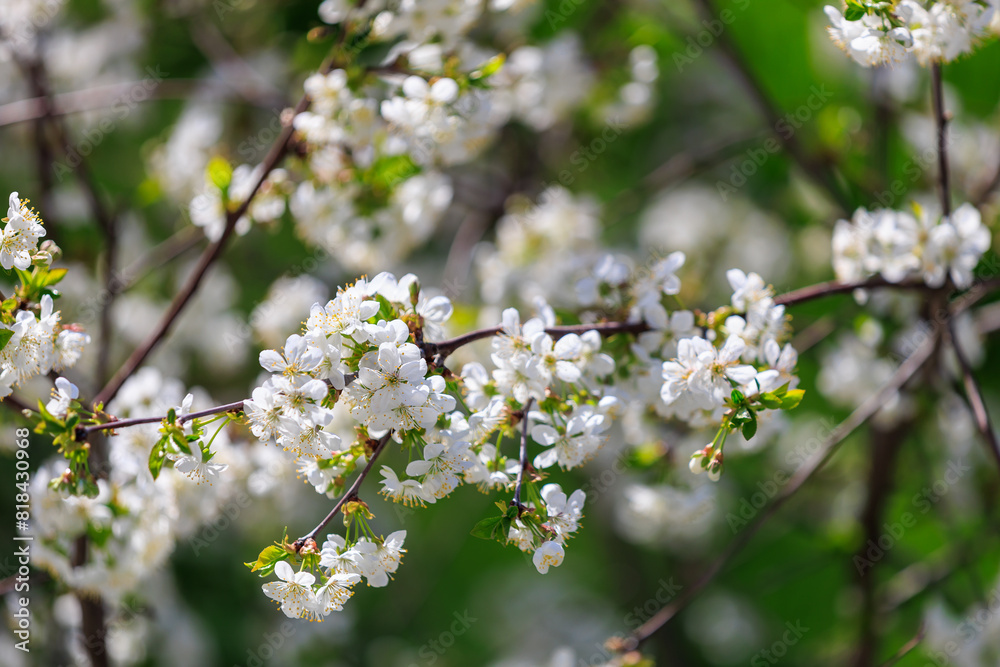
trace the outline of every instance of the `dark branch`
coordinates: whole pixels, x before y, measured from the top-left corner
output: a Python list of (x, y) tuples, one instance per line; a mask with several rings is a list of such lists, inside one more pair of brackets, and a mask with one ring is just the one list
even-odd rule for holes
[(315, 540), (315, 536), (336, 516), (346, 502), (356, 499), (358, 490), (374, 466), (375, 462), (391, 438), (391, 431), (376, 442), (373, 450), (365, 467), (349, 488), (338, 501), (328, 515), (314, 528), (307, 535), (296, 540), (293, 545), (297, 553), (309, 540)]
[(723, 569), (734, 556), (740, 552), (762, 525), (766, 523), (789, 498), (796, 494), (809, 479), (825, 465), (846, 438), (875, 414), (906, 384), (931, 356), (936, 346), (936, 335), (926, 339), (900, 366), (888, 383), (856, 409), (847, 419), (834, 428), (821, 449), (812, 459), (797, 470), (784, 489), (767, 508), (762, 511), (754, 522), (735, 538), (695, 583), (689, 586), (679, 599), (662, 609), (619, 644), (618, 648), (625, 651), (635, 649), (664, 626), (696, 597)]
[(1000, 467), (1000, 445), (978, 383), (975, 378), (973, 370), (956, 337), (953, 325), (950, 321), (947, 330), (947, 334), (961, 370), (966, 400), (974, 417), (978, 429), (996, 462)]
[(950, 203), (950, 196), (949, 173), (947, 151), (947, 129), (948, 115), (944, 109), (942, 85), (942, 67), (940, 62), (936, 61), (932, 63), (931, 72), (933, 105), (937, 131), (937, 142), (938, 152), (940, 200), (942, 209), (942, 215), (946, 217), (950, 215), (951, 210)]
[(522, 418), (523, 422), (522, 427), (522, 433), (519, 458), (520, 464), (515, 484), (514, 496), (511, 504), (518, 507), (519, 511), (522, 506), (520, 500), (524, 475), (528, 465), (527, 456), (528, 427), (529, 423), (528, 415), (534, 401), (534, 397), (530, 397), (523, 408)]

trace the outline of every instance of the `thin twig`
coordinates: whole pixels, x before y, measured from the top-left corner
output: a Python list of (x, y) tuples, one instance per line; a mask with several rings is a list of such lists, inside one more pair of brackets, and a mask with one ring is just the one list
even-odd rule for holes
[(375, 446), (365, 467), (349, 488), (338, 501), (328, 515), (306, 535), (296, 540), (293, 545), (297, 552), (310, 540), (314, 540), (316, 535), (334, 518), (346, 502), (356, 498), (361, 485), (373, 467), (377, 458), (391, 438), (391, 431), (376, 442)]
[(634, 650), (665, 625), (694, 599), (723, 569), (734, 556), (740, 552), (762, 525), (766, 523), (788, 499), (795, 495), (810, 478), (823, 467), (850, 434), (878, 412), (912, 377), (930, 357), (935, 348), (935, 335), (924, 340), (918, 348), (902, 363), (893, 376), (878, 392), (863, 403), (832, 431), (821, 450), (808, 462), (797, 470), (781, 493), (777, 495), (772, 503), (757, 516), (756, 520), (736, 537), (695, 583), (687, 587), (679, 599), (663, 608), (625, 639), (618, 641), (618, 648), (624, 651)]
[(529, 412), (534, 401), (534, 397), (530, 397), (523, 408), (522, 420), (523, 419), (519, 458), (520, 464), (516, 478), (514, 496), (511, 504), (519, 509), (522, 507), (520, 500), (524, 475), (528, 465), (527, 458), (528, 427), (529, 423)]
[(35, 410), (22, 399), (15, 395), (12, 394), (0, 400), (1, 403), (9, 408), (18, 412), (19, 414), (25, 411), (34, 412)]
[(978, 383), (975, 378), (970, 362), (961, 348), (956, 336), (953, 323), (949, 322), (946, 331), (962, 373), (966, 401), (974, 417), (978, 429), (996, 462), (1000, 467), (1000, 445)]
[[(86, 426), (78, 428), (78, 433), (84, 437), (93, 432), (104, 430), (114, 430), (134, 426), (161, 422), (166, 416), (135, 418), (123, 420), (116, 420), (100, 424)], [(177, 423), (181, 424), (199, 418), (232, 411), (243, 411), (245, 400), (241, 400), (227, 404), (218, 406), (201, 411), (178, 416)]]
[[(582, 334), (592, 331), (596, 331), (603, 336), (608, 336), (620, 333), (638, 334), (650, 330), (649, 325), (643, 321), (629, 323), (625, 322), (613, 322), (560, 326), (548, 328), (544, 331), (555, 339), (571, 334)], [(438, 343), (423, 343), (424, 355), (438, 366), (458, 348), (481, 339), (489, 338), (497, 335), (502, 331), (502, 327), (492, 327), (473, 331), (457, 337)]]
[(856, 282), (848, 283), (837, 281), (829, 281), (808, 286), (774, 297), (774, 302), (779, 305), (794, 305), (827, 296), (852, 292), (859, 289), (867, 289), (888, 288), (910, 290), (933, 290), (923, 280), (910, 280), (894, 283), (888, 281), (880, 276), (874, 276), (868, 279)]
[[(106, 85), (89, 89), (51, 94), (52, 109), (46, 107), (46, 98), (37, 96), (0, 105), (0, 128), (38, 119), (48, 115), (59, 116), (111, 108), (122, 102), (144, 103), (157, 100), (190, 99), (194, 93), (204, 100), (207, 93), (214, 99), (224, 99), (238, 94), (246, 98), (248, 91), (236, 89), (229, 81), (192, 79), (172, 79), (161, 81), (150, 91), (148, 81), (138, 81)], [(270, 109), (282, 103), (280, 97), (267, 96), (252, 100), (256, 106)], [(134, 99), (133, 92), (142, 89), (142, 100)]]
[(891, 667), (896, 664), (906, 655), (916, 648), (924, 638), (926, 631), (925, 621), (922, 621), (915, 636), (902, 646), (894, 656), (879, 667)]
[(141, 281), (152, 272), (194, 248), (205, 238), (202, 229), (191, 224), (182, 228), (161, 242), (121, 271), (117, 278), (114, 288), (115, 294), (123, 292)]
[(937, 130), (937, 142), (938, 152), (940, 201), (942, 210), (942, 216), (948, 217), (951, 211), (950, 202), (950, 196), (949, 173), (947, 151), (947, 127), (948, 117), (944, 109), (942, 85), (942, 64), (938, 61), (933, 61), (931, 69), (932, 91), (933, 106)]
[[(881, 535), (885, 507), (891, 495), (897, 458), (907, 434), (912, 425), (912, 420), (905, 420), (899, 424), (887, 429), (873, 427), (870, 434), (871, 446), (870, 450), (871, 466), (869, 470), (867, 497), (861, 521), (865, 531), (854, 562), (866, 563), (865, 554), (869, 544), (876, 542)], [(868, 667), (873, 665), (878, 648), (877, 619), (876, 589), (877, 579), (872, 570), (877, 564), (873, 562), (867, 569), (859, 567), (858, 575), (862, 594), (862, 602), (859, 616), (860, 638), (858, 649), (853, 663), (855, 667)]]

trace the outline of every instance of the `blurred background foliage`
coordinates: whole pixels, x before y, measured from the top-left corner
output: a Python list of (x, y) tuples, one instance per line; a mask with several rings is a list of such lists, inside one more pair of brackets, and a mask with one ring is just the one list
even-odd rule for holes
[[(568, 28), (577, 32), (599, 78), (593, 97), (571, 118), (540, 134), (514, 122), (475, 164), (455, 171), (455, 209), (479, 208), (493, 224), (514, 192), (533, 198), (569, 170), (571, 191), (592, 194), (601, 204), (602, 235), (609, 246), (642, 250), (654, 239), (670, 251), (672, 237), (722, 210), (732, 217), (724, 234), (736, 234), (744, 216), (765, 215), (781, 231), (777, 238), (752, 239), (735, 265), (724, 238), (686, 250), (683, 302), (709, 308), (727, 298), (723, 272), (732, 265), (758, 270), (779, 292), (830, 278), (829, 237), (833, 222), (902, 181), (906, 191), (889, 205), (934, 198), (935, 163), (911, 178), (913, 161), (933, 139), (929, 124), (921, 147), (903, 130), (910, 117), (929, 117), (929, 80), (922, 70), (868, 71), (854, 66), (828, 42), (821, 2), (776, 0), (717, 1), (734, 19), (715, 37), (696, 2), (550, 0), (539, 10), (529, 37), (539, 43)], [(402, 511), (367, 492), (380, 531), (407, 530), (407, 556), (389, 588), (360, 588), (344, 612), (319, 625), (287, 621), (259, 591), (259, 580), (241, 565), (283, 532), (302, 534), (329, 506), (305, 484), (293, 505), (239, 507), (235, 521), (205, 545), (180, 542), (165, 574), (177, 591), (151, 583), (112, 633), (144, 626), (142, 664), (306, 664), (381, 667), (548, 664), (561, 646), (563, 665), (599, 664), (607, 637), (628, 632), (660, 608), (658, 589), (690, 586), (743, 526), (733, 518), (773, 487), (776, 469), (850, 411), (816, 389), (824, 355), (842, 331), (863, 331), (870, 321), (848, 294), (793, 308), (793, 325), (816, 345), (799, 356), (805, 400), (782, 431), (728, 464), (725, 476), (707, 500), (674, 502), (668, 522), (683, 527), (652, 536), (622, 531), (622, 496), (633, 483), (689, 485), (683, 434), (660, 428), (658, 438), (626, 452), (616, 429), (604, 454), (563, 480), (563, 487), (588, 489), (587, 517), (562, 566), (541, 577), (520, 553), (468, 536), (473, 523), (492, 511), (492, 500), (467, 486), (427, 510)], [(873, 440), (890, 436), (868, 427), (850, 437), (833, 461), (775, 516), (697, 600), (644, 647), (658, 665), (845, 665), (859, 640), (862, 609), (854, 557), (864, 540), (859, 520)], [(956, 418), (918, 390), (913, 397), (917, 418), (899, 453), (886, 523), (912, 512), (917, 520), (870, 572), (882, 591), (876, 616), (879, 662), (887, 660), (937, 613), (940, 627), (952, 629), (998, 588), (997, 472), (972, 434), (960, 442), (938, 423)], [(275, 116), (298, 96), (303, 78), (318, 67), (327, 45), (305, 39), (318, 24), (315, 2), (264, 0), (138, 0), (133, 11), (153, 28), (134, 56), (136, 72), (152, 68), (171, 80), (222, 79), (202, 43), (215, 30), (262, 75), (260, 88), (223, 98), (224, 139), (215, 149), (234, 163), (260, 160), (275, 133)], [(164, 141), (187, 104), (184, 99), (157, 99), (130, 111), (86, 158), (102, 190), (154, 244), (191, 223), (146, 169), (149, 152)], [(0, 128), (0, 192), (19, 191), (40, 209), (69, 266), (98, 267), (102, 250), (82, 195), (70, 176), (57, 184), (51, 201), (41, 202), (30, 122)], [(236, 239), (223, 256), (236, 291), (233, 310), (247, 319), (274, 280), (311, 255), (285, 220)], [(627, 128), (581, 171), (570, 160), (607, 128), (597, 109), (623, 82), (630, 48), (651, 45), (659, 57), (656, 103), (648, 120)], [(976, 126), (1000, 132), (1000, 44), (995, 40), (944, 71), (956, 131)], [(260, 340), (250, 340), (246, 362), (219, 369), (195, 349), (167, 359), (190, 386), (202, 385), (219, 401), (239, 400), (253, 386)], [(719, 191), (778, 132), (761, 99), (781, 117), (802, 111), (818, 89), (830, 96), (791, 135), (819, 180), (782, 149), (768, 156), (725, 201)], [(68, 660), (58, 618), (68, 604), (59, 585), (48, 581), (32, 591), (38, 633), (29, 664), (49, 665)], [(449, 214), (432, 239), (392, 271), (418, 273), (424, 285), (439, 285), (461, 214)], [(957, 177), (957, 202), (972, 198), (997, 170), (1000, 155), (964, 155), (977, 143), (954, 150), (954, 161), (971, 165), (969, 178)], [(189, 252), (132, 288), (151, 299), (167, 300), (195, 254)], [(913, 500), (960, 458), (973, 468), (922, 515)], [(107, 17), (103, 0), (70, 0), (59, 20), (85, 28)], [(946, 664), (1000, 664), (1000, 645), (993, 631), (976, 633), (977, 657), (967, 650)], [(476, 288), (469, 280), (457, 295), (453, 332), (475, 327)], [(991, 402), (1000, 376), (996, 344), (988, 344), (980, 374)], [(677, 215), (708, 201), (699, 218), (658, 220), (655, 206), (682, 192), (695, 203), (668, 205), (662, 215)], [(356, 277), (327, 260), (314, 271), (331, 291)], [(781, 642), (788, 622), (808, 630), (780, 656), (760, 653)], [(928, 641), (897, 664), (934, 664)], [(29, 95), (22, 81), (3, 85), (7, 103)], [(91, 87), (88, 81), (53, 81), (57, 93)], [(183, 619), (158, 611), (158, 602), (173, 596)], [(0, 494), (0, 516), (13, 516), (13, 493)], [(13, 479), (13, 457), (0, 461), (0, 479)], [(85, 117), (69, 119), (77, 137), (89, 130)], [(0, 544), (12, 544), (7, 521), (0, 524)], [(636, 466), (623, 475), (613, 465), (619, 457)], [(131, 348), (117, 345), (117, 363)]]

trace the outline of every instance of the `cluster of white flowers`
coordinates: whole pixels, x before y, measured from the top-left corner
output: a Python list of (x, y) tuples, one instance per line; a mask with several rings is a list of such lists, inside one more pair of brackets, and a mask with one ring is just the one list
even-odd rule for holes
[(15, 387), (33, 376), (46, 374), (53, 370), (59, 371), (73, 366), (79, 359), (84, 346), (90, 342), (90, 336), (74, 328), (70, 328), (60, 324), (61, 313), (54, 309), (52, 296), (43, 295), (37, 315), (33, 310), (18, 310), (14, 324), (8, 325), (0, 324), (0, 329), (12, 331), (12, 335), (0, 353), (0, 398), (9, 395)]
[(971, 51), (974, 45), (988, 34), (991, 21), (997, 9), (997, 0), (952, 0), (936, 2), (927, 2), (919, 0), (901, 0), (895, 3), (877, 3), (864, 0), (848, 0), (845, 14), (833, 6), (826, 6), (825, 11), (831, 22), (830, 33), (834, 42), (860, 64), (867, 67), (900, 62), (914, 55), (922, 66), (934, 62), (951, 61)]
[(8, 270), (14, 268), (25, 270), (31, 266), (33, 256), (36, 252), (38, 239), (45, 236), (45, 231), (36, 213), (27, 206), (27, 201), (21, 202), (16, 191), (9, 196), (9, 206), (7, 216), (2, 220), (6, 223), (0, 235), (0, 266)]
[(399, 530), (376, 542), (364, 536), (349, 545), (343, 536), (329, 534), (320, 555), (321, 576), (319, 582), (313, 573), (303, 571), (295, 572), (287, 561), (281, 560), (274, 565), (274, 572), (280, 580), (261, 585), (265, 595), (277, 602), (282, 612), (291, 618), (303, 618), (313, 621), (321, 621), (332, 612), (342, 610), (344, 604), (353, 594), (352, 587), (364, 577), (370, 586), (383, 587), (400, 564), (406, 532)]
[[(253, 223), (279, 219), (287, 205), (301, 238), (328, 251), (349, 269), (361, 271), (392, 264), (429, 238), (452, 202), (452, 177), (441, 172), (442, 168), (467, 163), (483, 152), (512, 118), (542, 132), (568, 117), (587, 99), (595, 79), (576, 34), (565, 29), (541, 45), (523, 45), (520, 39), (500, 38), (484, 48), (470, 33), (477, 26), (485, 36), (500, 30), (503, 16), (521, 9), (509, 3), (495, 3), (487, 13), (485, 3), (454, 0), (391, 3), (368, 2), (359, 7), (344, 0), (330, 0), (319, 7), (320, 19), (356, 34), (358, 51), (392, 44), (362, 76), (349, 76), (347, 68), (311, 74), (303, 84), (312, 106), (290, 119), (305, 157), (286, 172), (278, 170), (267, 177), (249, 210), (236, 223), (235, 233), (245, 234)], [(223, 180), (215, 160), (207, 165), (204, 185), (189, 201), (190, 218), (214, 240), (223, 232), (227, 213), (243, 200), (260, 177), (260, 165), (239, 165)], [(606, 120), (636, 118), (649, 109), (658, 72), (655, 51), (646, 45), (632, 50), (628, 64), (632, 80), (621, 89), (621, 100), (607, 106)], [(192, 143), (199, 148), (214, 135), (211, 120), (202, 115), (200, 124), (193, 119), (178, 127), (178, 144)], [(171, 174), (161, 175), (175, 194), (191, 189)], [(156, 154), (160, 172), (170, 156), (166, 146)], [(496, 45), (512, 40), (507, 54), (496, 51)]]
[(512, 52), (503, 67), (491, 83), (496, 87), (500, 104), (509, 109), (510, 113), (537, 130), (545, 130), (564, 118), (585, 99), (593, 85), (593, 74), (587, 66), (579, 36), (570, 32), (566, 32), (543, 47), (522, 46)]
[[(31, 377), (72, 367), (79, 360), (84, 346), (90, 342), (90, 336), (74, 325), (61, 325), (61, 312), (55, 309), (52, 296), (44, 293), (39, 302), (37, 312), (33, 308), (17, 309), (9, 323), (0, 322), (0, 331), (11, 332), (6, 343), (0, 350), (0, 398), (9, 395), (15, 386), (22, 384)], [(37, 247), (38, 239), (45, 235), (41, 220), (15, 192), (10, 195), (8, 214), (3, 220), (6, 224), (0, 234), (0, 264), (5, 269), (29, 270), (35, 261), (47, 267), (51, 260), (51, 254)]]
[[(253, 434), (264, 442), (274, 441), (298, 458), (300, 467), (321, 493), (329, 492), (333, 476), (320, 471), (342, 473), (364, 453), (351, 451), (334, 431), (338, 424), (338, 406), (346, 406), (354, 420), (364, 425), (371, 437), (433, 427), (441, 415), (454, 409), (455, 399), (443, 393), (445, 381), (440, 375), (428, 375), (428, 367), (416, 344), (410, 341), (409, 321), (420, 327), (426, 341), (440, 336), (453, 308), (446, 297), (414, 298), (417, 278), (411, 273), (399, 280), (385, 272), (371, 280), (361, 279), (341, 291), (327, 304), (314, 303), (302, 335), (294, 334), (287, 338), (283, 351), (266, 350), (260, 354), (260, 365), (272, 374), (243, 405)], [(376, 318), (380, 310), (379, 300), (391, 305), (397, 318), (386, 320)], [(335, 404), (329, 396), (340, 391), (342, 401)], [(351, 375), (349, 385), (344, 374)]]
[(938, 220), (916, 206), (914, 214), (903, 211), (858, 209), (850, 221), (841, 220), (836, 223), (833, 238), (833, 264), (837, 279), (846, 282), (855, 282), (876, 274), (893, 284), (916, 276), (932, 287), (941, 287), (949, 278), (956, 287), (965, 288), (972, 284), (976, 265), (992, 243), (989, 231), (983, 224), (979, 210), (970, 204), (964, 204), (949, 215)]
[[(174, 465), (164, 467), (155, 483), (148, 470), (149, 455), (159, 436), (157, 423), (126, 428), (108, 437), (109, 475), (97, 481), (97, 496), (75, 495), (60, 486), (68, 472), (61, 456), (43, 465), (32, 477), (31, 496), (33, 525), (37, 530), (34, 562), (77, 590), (91, 591), (114, 601), (132, 593), (165, 563), (179, 541), (187, 540), (203, 547), (218, 536), (217, 529), (204, 533), (204, 525), (215, 520), (228, 508), (250, 504), (238, 485), (254, 468), (251, 443), (232, 443), (226, 429), (221, 429), (212, 440), (213, 459), (203, 462), (198, 442), (193, 442), (191, 456), (174, 456)], [(164, 377), (155, 369), (144, 368), (131, 377), (106, 410), (122, 419), (161, 416), (172, 406), (181, 414), (216, 404), (200, 389), (185, 397), (182, 382)], [(78, 395), (77, 387), (60, 377), (46, 410), (60, 417)], [(87, 564), (77, 567), (71, 560), (73, 542), (81, 533), (98, 537), (90, 543)], [(196, 483), (208, 479), (215, 484)]]
[(489, 304), (520, 302), (531, 305), (538, 296), (558, 305), (565, 301), (566, 291), (563, 286), (574, 283), (581, 274), (585, 274), (598, 256), (599, 214), (597, 203), (588, 197), (575, 195), (561, 186), (551, 186), (542, 192), (535, 203), (514, 199), (508, 203), (506, 214), (497, 222), (496, 239), (493, 244), (484, 244), (479, 248), (476, 263), (482, 299)]
[[(538, 517), (541, 522), (540, 526), (516, 520), (510, 530), (508, 539), (517, 545), (521, 551), (533, 551), (532, 561), (539, 573), (546, 574), (549, 568), (561, 565), (565, 556), (565, 545), (574, 532), (578, 529), (586, 496), (585, 492), (579, 489), (573, 492), (568, 498), (558, 484), (551, 483), (541, 487), (540, 496), (544, 509), (544, 515)], [(534, 511), (534, 505), (529, 506)]]

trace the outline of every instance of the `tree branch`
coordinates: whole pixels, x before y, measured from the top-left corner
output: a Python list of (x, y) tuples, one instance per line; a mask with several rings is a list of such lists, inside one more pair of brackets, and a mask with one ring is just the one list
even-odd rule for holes
[(1000, 467), (1000, 444), (995, 431), (980, 388), (975, 378), (972, 367), (958, 342), (952, 322), (949, 322), (946, 331), (950, 343), (960, 367), (962, 375), (966, 401), (974, 417), (978, 429), (991, 454)]
[[(548, 328), (544, 331), (555, 339), (571, 334), (581, 335), (590, 331), (596, 331), (603, 336), (609, 336), (620, 333), (638, 334), (650, 330), (649, 325), (642, 321), (630, 323), (622, 322), (613, 322), (560, 326)], [(500, 326), (473, 331), (439, 343), (432, 343), (426, 342), (422, 344), (424, 355), (436, 365), (442, 364), (446, 358), (458, 348), (481, 339), (488, 338), (498, 335), (502, 330)]]
[(905, 644), (897, 652), (894, 656), (879, 667), (891, 667), (896, 664), (906, 655), (916, 648), (924, 638), (926, 631), (925, 621), (922, 621), (916, 634)]
[(306, 535), (296, 540), (293, 545), (297, 553), (309, 541), (314, 541), (316, 536), (336, 515), (346, 502), (357, 498), (357, 493), (361, 485), (373, 467), (375, 462), (391, 438), (391, 431), (375, 442), (375, 446), (365, 467), (349, 488), (338, 501), (328, 515)]
[(779, 305), (794, 305), (827, 296), (852, 292), (859, 289), (891, 288), (909, 290), (935, 290), (921, 280), (911, 280), (895, 283), (890, 282), (879, 276), (874, 276), (869, 279), (853, 283), (845, 283), (837, 281), (829, 281), (805, 287), (774, 297), (774, 302)]
[[(51, 109), (47, 107), (46, 97), (37, 96), (0, 105), (0, 127), (10, 126), (49, 116), (59, 116), (111, 108), (137, 88), (144, 85), (144, 81), (135, 81), (55, 94), (51, 95)], [(188, 99), (194, 94), (213, 93), (212, 98), (224, 99), (235, 94), (247, 97), (247, 90), (237, 90), (231, 83), (223, 81), (192, 79), (171, 79), (162, 81), (152, 90), (148, 91), (141, 102), (170, 99)], [(283, 104), (280, 97), (265, 96), (253, 100), (255, 105), (264, 108), (271, 108)]]
[[(864, 528), (864, 536), (856, 554), (854, 562), (866, 563), (865, 554), (869, 544), (877, 542), (881, 534), (884, 511), (892, 490), (896, 460), (911, 424), (908, 419), (900, 424), (887, 429), (871, 428), (871, 466), (869, 470), (867, 498), (861, 521)], [(862, 604), (859, 616), (860, 626), (860, 640), (854, 663), (855, 667), (869, 667), (874, 664), (878, 643), (878, 637), (875, 626), (879, 616), (876, 603), (876, 578), (872, 571), (876, 564), (872, 564), (870, 568), (859, 567), (858, 575), (862, 593)]]
[(696, 597), (724, 568), (735, 555), (740, 552), (762, 525), (766, 523), (788, 499), (795, 495), (809, 479), (825, 465), (846, 438), (875, 414), (909, 381), (931, 356), (935, 348), (936, 335), (924, 340), (918, 347), (900, 366), (889, 382), (854, 411), (830, 433), (821, 449), (812, 459), (797, 470), (781, 493), (758, 515), (756, 520), (735, 538), (695, 583), (689, 586), (679, 599), (662, 609), (628, 637), (618, 642), (617, 648), (623, 651), (634, 650), (664, 626)]
[(514, 496), (512, 501), (512, 505), (516, 506), (520, 512), (521, 505), (520, 498), (524, 475), (528, 464), (527, 459), (528, 423), (529, 422), (528, 415), (534, 400), (531, 396), (523, 407), (523, 415), (522, 434), (520, 446), (520, 453), (519, 457), (520, 465), (516, 478)]
[[(84, 438), (91, 433), (103, 430), (112, 430), (134, 426), (161, 422), (167, 416), (137, 418), (122, 420), (115, 420), (100, 424), (86, 426), (78, 428), (77, 432)], [(178, 416), (177, 421), (180, 424), (199, 418), (232, 411), (242, 411), (244, 407), (244, 400), (234, 402), (200, 411)]]
[(947, 150), (947, 129), (948, 115), (944, 109), (942, 83), (942, 64), (938, 61), (934, 61), (931, 68), (932, 94), (933, 106), (937, 130), (937, 138), (939, 173), (939, 192), (942, 211), (942, 216), (946, 217), (950, 215), (951, 210), (950, 203), (950, 192)]

